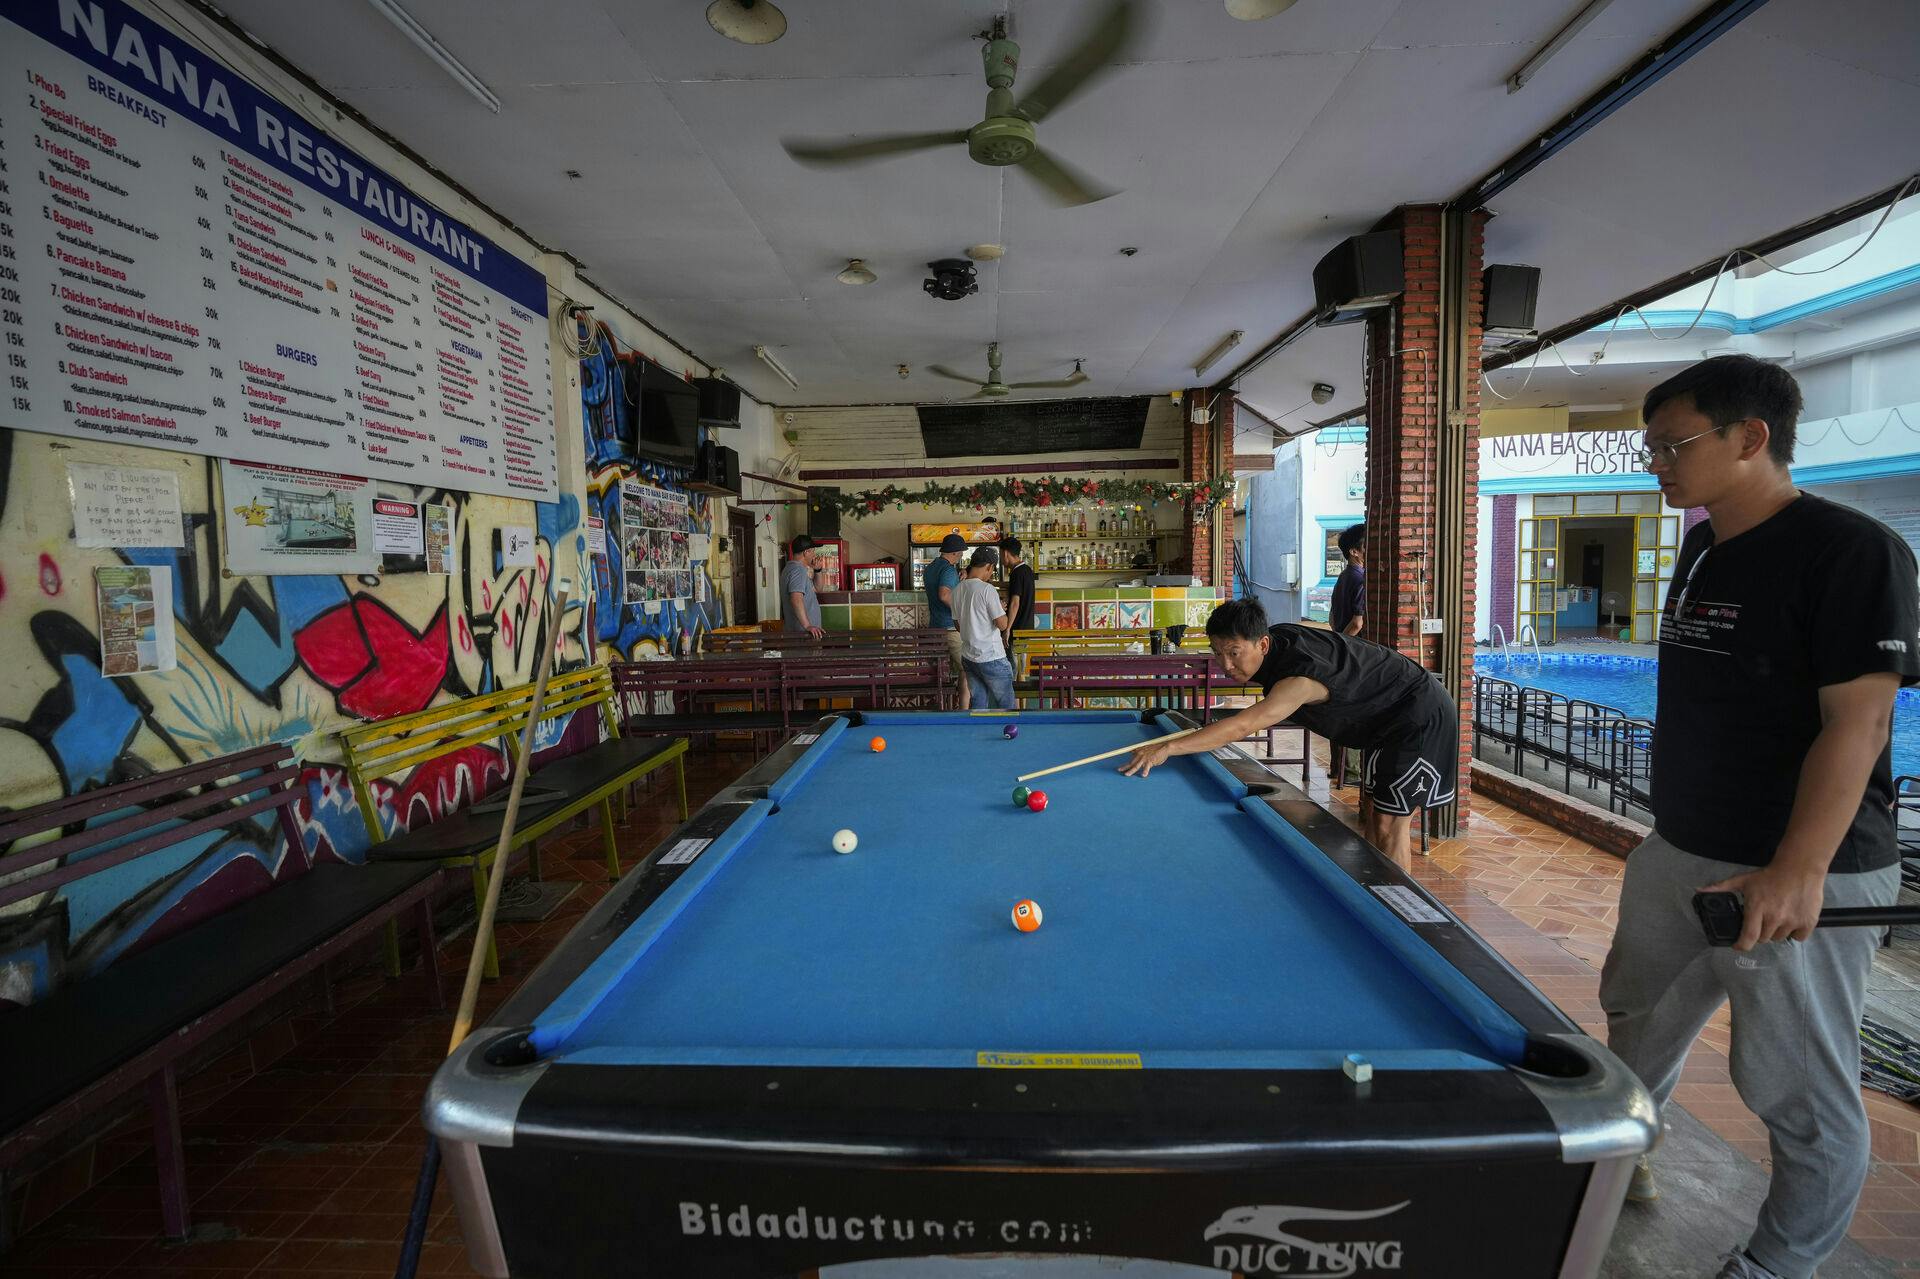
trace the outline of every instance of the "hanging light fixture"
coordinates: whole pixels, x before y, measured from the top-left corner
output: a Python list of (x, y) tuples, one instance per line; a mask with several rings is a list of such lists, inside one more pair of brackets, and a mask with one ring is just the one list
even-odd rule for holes
[(752, 45), (768, 44), (780, 39), (786, 32), (787, 20), (783, 12), (768, 0), (713, 0), (706, 10), (707, 22), (719, 34), (736, 42)]
[(876, 274), (866, 266), (863, 259), (854, 258), (848, 260), (847, 266), (837, 274), (836, 278), (841, 284), (856, 286), (874, 283), (877, 279)]
[(497, 114), (502, 110), (500, 100), (474, 73), (456, 58), (410, 13), (394, 0), (368, 0), (369, 5), (392, 24), (427, 57), (487, 109)]

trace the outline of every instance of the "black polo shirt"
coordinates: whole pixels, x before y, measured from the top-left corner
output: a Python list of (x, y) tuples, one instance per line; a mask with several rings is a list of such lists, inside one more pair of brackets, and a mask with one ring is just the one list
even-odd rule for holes
[(1289, 720), (1330, 739), (1360, 749), (1376, 749), (1407, 734), (1421, 719), (1411, 711), (1417, 698), (1447, 695), (1426, 670), (1396, 650), (1323, 629), (1284, 623), (1270, 627), (1270, 649), (1253, 680), (1267, 693), (1283, 678), (1303, 676), (1317, 681), (1329, 689), (1329, 701), (1298, 708)]
[(1330, 623), (1335, 632), (1344, 632), (1347, 625), (1356, 614), (1364, 615), (1366, 605), (1365, 567), (1350, 563), (1338, 576), (1330, 598)]
[[(1877, 672), (1895, 672), (1906, 686), (1920, 680), (1920, 618), (1914, 553), (1891, 529), (1852, 509), (1804, 493), (1768, 520), (1724, 542), (1715, 542), (1711, 522), (1697, 525), (1684, 539), (1661, 621), (1651, 800), (1660, 835), (1697, 856), (1755, 866), (1768, 865), (1788, 825), (1804, 759), (1822, 728), (1819, 689)], [(1896, 857), (1890, 735), (1883, 742), (1854, 819), (1831, 864), (1833, 873), (1854, 873), (1894, 865)]]
[(1021, 563), (1009, 572), (1009, 601), (1016, 599), (1020, 601), (1018, 613), (1012, 629), (1021, 630), (1033, 629), (1034, 623), (1036, 580), (1034, 570), (1024, 559)]

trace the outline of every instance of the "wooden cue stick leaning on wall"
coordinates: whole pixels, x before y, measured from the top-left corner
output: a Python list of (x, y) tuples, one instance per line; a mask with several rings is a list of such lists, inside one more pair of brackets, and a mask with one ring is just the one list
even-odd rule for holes
[(554, 652), (561, 641), (560, 625), (572, 586), (571, 578), (560, 581), (556, 601), (549, 615), (556, 622), (538, 663), (534, 681), (534, 692), (527, 719), (523, 727), (508, 798), (490, 872), (486, 897), (476, 925), (474, 944), (447, 1052), (449, 1057), (470, 1033), (483, 968), (490, 941), (510, 848), (530, 764), (532, 743), (545, 701)]
[(1193, 734), (1198, 729), (1186, 729), (1130, 745), (1019, 776), (1016, 780), (1022, 782), (1067, 770), (1124, 754), (1129, 754), (1142, 748), (1175, 740)]
[[(447, 1052), (449, 1057), (470, 1033), (485, 957), (489, 947), (509, 849), (516, 824), (530, 762), (533, 738), (544, 706), (554, 654), (562, 638), (560, 628), (572, 586), (571, 578), (562, 578), (549, 616), (555, 623), (538, 662), (533, 682), (534, 693), (518, 747), (510, 790), (490, 872), (486, 896), (476, 924), (473, 947)], [(429, 1133), (395, 1272), (396, 1279), (415, 1279), (441, 1160), (437, 1138)]]

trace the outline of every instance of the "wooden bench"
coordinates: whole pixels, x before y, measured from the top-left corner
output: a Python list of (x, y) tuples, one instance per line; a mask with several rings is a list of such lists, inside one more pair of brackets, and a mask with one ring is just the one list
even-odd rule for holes
[(817, 639), (805, 632), (709, 632), (703, 639), (703, 650), (709, 653), (756, 654), (769, 651), (791, 656), (832, 654), (850, 651), (879, 651), (935, 655), (947, 652), (947, 630), (942, 628), (899, 628), (883, 630), (832, 631)]
[[(333, 958), (411, 910), (419, 933), (424, 973), (437, 1007), (441, 996), (430, 907), (442, 873), (432, 864), (348, 865), (323, 861), (286, 880), (0, 1017), (0, 1042), (7, 1044), (6, 1083), (0, 1094), (0, 1192), (5, 1172), (84, 1115), (144, 1085), (152, 1111), (163, 1224), (168, 1237), (185, 1237), (190, 1222), (176, 1085), (176, 1066), (214, 1036), (302, 977), (320, 970)], [(254, 817), (275, 814), (292, 859), (306, 856), (291, 809), (302, 793), (291, 747), (270, 745), (0, 815), (0, 908), (61, 891), (83, 879)]]
[[(476, 902), (484, 901), (487, 874), (504, 819), (504, 805), (475, 795), (477, 802), (414, 828), (408, 812), (385, 819), (375, 784), (458, 751), (478, 748), (501, 751), (503, 768), (510, 768), (521, 730), (532, 707), (534, 688), (525, 686), (466, 698), (408, 715), (355, 727), (341, 734), (346, 768), (371, 839), (370, 862), (428, 862), (471, 869)], [(683, 762), (686, 738), (621, 737), (611, 673), (605, 665), (597, 665), (551, 677), (540, 717), (543, 724), (579, 713), (595, 716), (599, 728), (592, 743), (573, 751), (562, 745), (549, 749), (530, 772), (508, 854), (526, 848), (533, 877), (539, 877), (537, 840), (593, 808), (599, 807), (609, 879), (621, 874), (614, 805), (633, 783), (670, 762), (675, 766), (682, 821), (688, 816)], [(497, 951), (490, 944), (485, 974), (498, 977)]]
[(1210, 656), (1091, 655), (1077, 654), (1031, 657), (1028, 669), (1043, 706), (1053, 704), (1071, 707), (1084, 697), (1145, 699), (1205, 713), (1210, 705), (1215, 671)]

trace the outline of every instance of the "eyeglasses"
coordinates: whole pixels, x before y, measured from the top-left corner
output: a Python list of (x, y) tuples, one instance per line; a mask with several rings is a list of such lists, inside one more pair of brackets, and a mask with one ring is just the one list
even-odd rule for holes
[(1650, 445), (1644, 441), (1634, 454), (1641, 468), (1651, 470), (1656, 461), (1663, 461), (1668, 467), (1677, 463), (1679, 449), (1686, 444), (1707, 436), (1720, 433), (1721, 428), (1715, 427), (1674, 442)]

